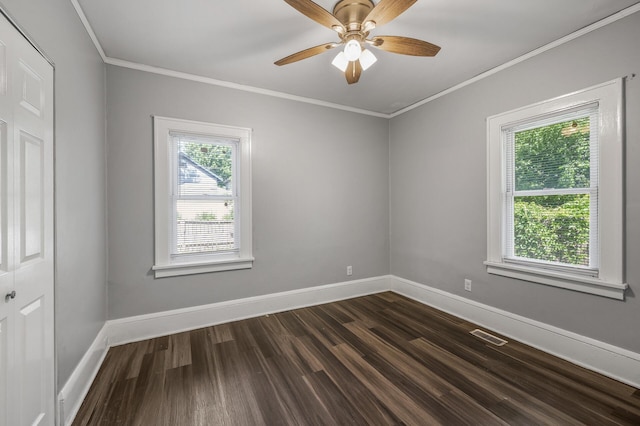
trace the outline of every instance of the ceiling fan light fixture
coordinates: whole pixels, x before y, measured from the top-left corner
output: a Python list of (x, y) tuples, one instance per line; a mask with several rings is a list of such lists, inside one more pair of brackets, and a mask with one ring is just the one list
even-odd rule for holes
[(347, 68), (349, 62), (346, 57), (344, 53), (345, 52), (340, 51), (334, 59), (333, 58), (332, 65), (344, 72), (345, 72)]
[(279, 66), (289, 64), (320, 54), (328, 50), (344, 44), (342, 51), (333, 59), (332, 64), (343, 72), (349, 85), (357, 83), (363, 71), (371, 67), (377, 60), (373, 53), (365, 48), (367, 44), (381, 50), (397, 54), (414, 56), (433, 57), (440, 51), (440, 47), (422, 40), (399, 36), (378, 36), (368, 39), (370, 31), (383, 25), (393, 20), (414, 4), (417, 0), (379, 0), (374, 3), (375, 0), (340, 0), (334, 5), (333, 14), (312, 0), (285, 0), (285, 2), (304, 15), (322, 25), (338, 33), (340, 41), (335, 43), (327, 43), (306, 49), (283, 58), (274, 63)]
[(348, 61), (357, 61), (360, 57), (362, 52), (362, 48), (359, 42), (354, 39), (350, 39), (346, 44), (344, 50), (344, 55)]
[(374, 64), (377, 60), (377, 59), (373, 53), (369, 50), (368, 49), (364, 49), (361, 54), (360, 59), (359, 57), (360, 64), (364, 72), (364, 70), (366, 70)]

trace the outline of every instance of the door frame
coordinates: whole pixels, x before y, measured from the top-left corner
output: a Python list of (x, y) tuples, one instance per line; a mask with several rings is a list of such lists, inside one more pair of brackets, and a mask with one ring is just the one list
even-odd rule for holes
[(53, 373), (54, 399), (54, 420), (56, 425), (62, 425), (63, 419), (60, 418), (60, 408), (58, 402), (58, 366), (57, 357), (56, 320), (56, 308), (57, 294), (56, 290), (57, 276), (57, 254), (56, 245), (57, 239), (56, 214), (57, 210), (56, 203), (56, 129), (56, 109), (55, 105), (56, 93), (56, 67), (54, 62), (35, 41), (33, 37), (23, 28), (9, 12), (4, 4), (0, 1), (0, 13), (45, 60), (51, 65), (53, 72), (53, 79), (52, 83), (53, 89), (53, 131), (52, 138), (53, 160), (52, 168), (53, 176), (53, 276), (53, 295), (54, 299), (53, 308), (54, 323), (53, 330), (53, 340), (54, 344), (53, 353), (53, 359), (54, 369)]

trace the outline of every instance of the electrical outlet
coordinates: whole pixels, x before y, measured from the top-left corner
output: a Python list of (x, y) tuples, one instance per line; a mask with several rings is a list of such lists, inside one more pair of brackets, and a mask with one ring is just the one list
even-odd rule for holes
[(469, 279), (465, 279), (464, 282), (464, 287), (466, 291), (472, 291), (471, 288), (472, 281)]
[(347, 276), (351, 276), (353, 272), (352, 270), (352, 266), (350, 265), (351, 266), (347, 266)]

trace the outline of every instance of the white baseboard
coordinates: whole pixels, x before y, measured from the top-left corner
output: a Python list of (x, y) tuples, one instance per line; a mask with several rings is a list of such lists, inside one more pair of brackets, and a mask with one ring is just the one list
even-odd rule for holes
[(640, 389), (640, 354), (636, 353), (480, 303), (418, 283), (394, 276), (381, 276), (260, 296), (107, 321), (89, 349), (59, 394), (59, 411), (60, 425), (70, 425), (75, 417), (104, 358), (109, 347), (228, 322), (387, 291), (392, 291), (443, 311), (447, 312), (576, 364)]
[(389, 290), (389, 276), (383, 276), (313, 287), (222, 302), (212, 304), (131, 317), (107, 321), (110, 346), (152, 338), (238, 320), (346, 299)]
[(59, 413), (59, 425), (71, 425), (100, 367), (109, 348), (118, 345), (233, 321), (351, 298), (386, 291), (390, 289), (390, 276), (377, 277), (320, 286), (193, 307), (107, 321), (90, 347), (58, 395)]
[(58, 395), (58, 425), (71, 425), (97, 374), (107, 352), (109, 347), (107, 325), (105, 324), (98, 333), (98, 334), (61, 390)]
[(437, 289), (395, 276), (390, 276), (391, 290), (420, 302), (474, 323), (563, 359), (640, 389), (640, 354), (593, 339), (553, 326), (508, 312)]

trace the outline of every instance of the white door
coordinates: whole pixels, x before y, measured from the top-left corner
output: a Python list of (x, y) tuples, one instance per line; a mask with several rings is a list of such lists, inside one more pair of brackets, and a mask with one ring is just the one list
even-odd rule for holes
[(55, 391), (54, 385), (53, 214), (53, 68), (5, 18), (0, 15), (0, 302), (0, 426), (29, 425), (53, 425), (55, 421), (54, 411)]

